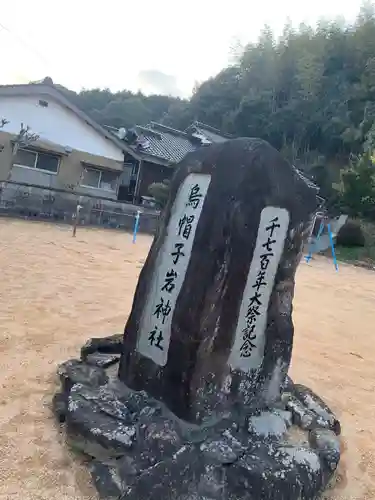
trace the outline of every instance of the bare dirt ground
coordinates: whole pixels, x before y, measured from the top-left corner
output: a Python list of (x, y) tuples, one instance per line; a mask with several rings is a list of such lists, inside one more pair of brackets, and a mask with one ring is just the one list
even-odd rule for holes
[[(151, 237), (139, 236), (136, 246), (131, 244), (131, 235), (119, 232), (79, 228), (76, 239), (71, 238), (70, 227), (0, 219), (0, 500), (87, 500), (96, 498), (85, 467), (64, 446), (62, 437), (50, 414), (49, 405), (54, 388), (56, 364), (76, 355), (82, 345), (89, 337), (121, 332), (130, 309), (137, 278), (151, 243)], [(344, 452), (336, 488), (328, 495), (331, 500), (369, 500), (375, 498), (375, 350), (373, 327), (375, 320), (375, 273), (341, 264), (338, 274), (329, 260), (317, 259), (310, 264), (301, 263), (297, 278), (294, 318), (296, 328), (292, 375), (296, 381), (307, 384), (321, 395), (336, 412), (342, 423)]]

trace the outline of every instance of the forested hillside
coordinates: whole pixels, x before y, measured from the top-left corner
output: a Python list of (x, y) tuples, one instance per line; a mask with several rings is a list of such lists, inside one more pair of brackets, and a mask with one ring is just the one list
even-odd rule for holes
[[(316, 29), (301, 24), (297, 31), (287, 24), (281, 37), (276, 40), (271, 30), (265, 27), (257, 42), (247, 46), (238, 61), (198, 87), (189, 102), (165, 96), (146, 96), (125, 91), (114, 94), (107, 90), (86, 90), (75, 96), (79, 105), (102, 124), (127, 127), (155, 120), (182, 130), (196, 119), (238, 136), (257, 136), (267, 140), (291, 160), (311, 174), (322, 187), (323, 194), (337, 203), (337, 191), (332, 190), (332, 183), (342, 184), (345, 193), (340, 200), (347, 210), (363, 216), (375, 216), (375, 187), (372, 174), (372, 162), (367, 152), (372, 153), (375, 136), (375, 19), (373, 7), (368, 5), (363, 7), (355, 23), (349, 26), (335, 22), (320, 23)], [(342, 183), (342, 169), (352, 167), (346, 174)]]
[(119, 92), (113, 93), (108, 89), (95, 89), (83, 90), (78, 94), (69, 90), (62, 88), (79, 107), (90, 115), (100, 124), (118, 128), (121, 127), (129, 128), (137, 124), (144, 125), (152, 121), (162, 121), (173, 103), (180, 102), (177, 98), (161, 95), (154, 95), (146, 96), (141, 93), (135, 93), (125, 90)]

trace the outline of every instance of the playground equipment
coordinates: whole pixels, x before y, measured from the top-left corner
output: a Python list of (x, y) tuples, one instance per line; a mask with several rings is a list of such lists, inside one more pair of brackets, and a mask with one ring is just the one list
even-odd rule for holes
[(334, 245), (334, 242), (341, 227), (346, 223), (348, 216), (343, 214), (333, 219), (329, 219), (328, 215), (323, 212), (319, 212), (316, 216), (314, 222), (308, 245), (308, 253), (305, 257), (307, 264), (312, 258), (313, 253), (320, 253), (330, 248), (336, 270), (338, 272), (338, 267)]

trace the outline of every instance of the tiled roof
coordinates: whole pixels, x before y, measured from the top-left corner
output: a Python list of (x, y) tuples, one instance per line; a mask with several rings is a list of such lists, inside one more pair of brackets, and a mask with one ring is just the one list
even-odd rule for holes
[[(155, 122), (152, 122), (145, 126), (136, 126), (135, 129), (140, 138), (142, 137), (144, 146), (140, 148), (135, 145), (130, 146), (137, 154), (141, 156), (158, 158), (170, 164), (177, 164), (184, 158), (186, 154), (195, 150), (202, 145), (202, 138), (207, 140), (206, 144), (210, 142), (215, 143), (220, 143), (234, 137), (223, 133), (216, 129), (208, 125), (195, 121), (184, 132)], [(293, 166), (298, 175), (306, 182), (309, 187), (319, 191), (319, 187), (311, 180), (304, 175), (302, 171)]]
[(167, 161), (173, 164), (177, 163), (182, 160), (187, 153), (195, 150), (197, 146), (191, 138), (184, 132), (153, 122), (146, 126), (135, 126), (137, 133), (143, 137), (145, 141), (142, 149), (134, 147), (137, 152), (143, 155), (156, 157)]
[(171, 164), (175, 164), (181, 161), (186, 154), (195, 150), (204, 144), (223, 142), (231, 137), (223, 134), (218, 130), (199, 122), (194, 122), (185, 132), (154, 122), (144, 126), (136, 126), (135, 129), (140, 139), (143, 146), (132, 145), (131, 148), (141, 156), (158, 158)]
[(200, 122), (194, 121), (184, 132), (198, 134), (204, 137), (209, 141), (213, 143), (217, 143), (224, 142), (229, 139), (234, 138), (231, 136), (223, 133), (219, 130), (215, 128)]

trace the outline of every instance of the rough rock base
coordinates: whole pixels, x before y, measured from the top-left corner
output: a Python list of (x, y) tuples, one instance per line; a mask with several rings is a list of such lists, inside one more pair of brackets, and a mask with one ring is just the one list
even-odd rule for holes
[(90, 470), (95, 485), (102, 499), (204, 500), (213, 499), (230, 500), (234, 499), (263, 500), (300, 500), (315, 499), (326, 487), (333, 477), (340, 458), (340, 424), (322, 400), (306, 387), (295, 384), (289, 378), (285, 381), (283, 397), (278, 408), (244, 409), (242, 414), (228, 415), (199, 426), (180, 420), (161, 403), (144, 393), (132, 391), (117, 379), (115, 370), (121, 354), (121, 336), (117, 335), (103, 339), (91, 339), (81, 350), (81, 360), (69, 360), (58, 368), (62, 389), (54, 396), (53, 407), (59, 422), (64, 424), (69, 444), (91, 457)]

